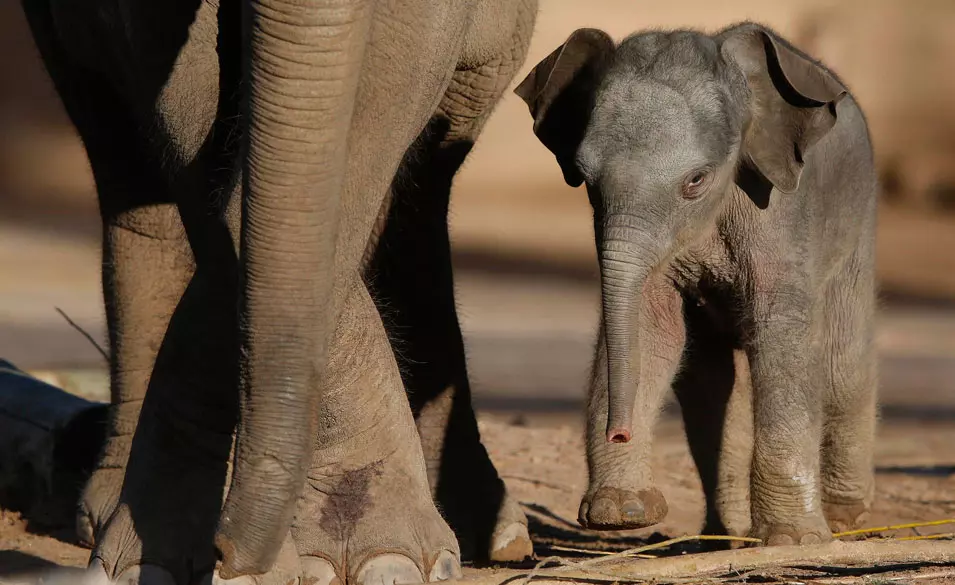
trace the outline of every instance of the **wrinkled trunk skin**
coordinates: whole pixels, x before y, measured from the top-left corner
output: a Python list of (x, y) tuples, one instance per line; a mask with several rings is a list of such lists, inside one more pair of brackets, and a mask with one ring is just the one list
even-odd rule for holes
[(634, 365), (632, 356), (639, 356), (639, 336), (638, 317), (642, 299), (642, 292), (649, 272), (648, 265), (640, 260), (631, 245), (617, 240), (603, 242), (600, 249), (600, 261), (602, 288), (603, 325), (605, 329), (608, 372), (608, 404), (607, 441), (614, 443), (628, 443), (632, 435), (632, 421), (637, 389), (637, 372), (631, 371)]
[(323, 370), (336, 312), (332, 302), (334, 263), (348, 132), (371, 15), (370, 3), (344, 0), (311, 0), (307, 5), (276, 0), (249, 0), (244, 25), (247, 100), (240, 254), (242, 282), (240, 303), (241, 339), (240, 419), (237, 427), (233, 476), (215, 541), (222, 559), (221, 577), (266, 573), (273, 564), (291, 524), (296, 503), (302, 491), (316, 431), (318, 397), (316, 378)]

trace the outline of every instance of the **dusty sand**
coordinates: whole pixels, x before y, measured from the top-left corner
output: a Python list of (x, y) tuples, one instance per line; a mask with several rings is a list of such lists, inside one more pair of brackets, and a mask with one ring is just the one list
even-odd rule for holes
[[(670, 515), (664, 523), (649, 530), (626, 533), (599, 533), (582, 530), (576, 524), (576, 508), (586, 483), (581, 406), (598, 303), (594, 283), (550, 277), (492, 274), (463, 270), (458, 277), (459, 297), (477, 403), (481, 406), (481, 429), (487, 445), (507, 484), (525, 505), (540, 556), (553, 554), (552, 545), (615, 550), (630, 547), (648, 538), (696, 533), (702, 520), (703, 504), (698, 480), (682, 434), (682, 425), (675, 409), (669, 409), (658, 430), (654, 458), (655, 474), (670, 503)], [(877, 451), (878, 491), (871, 526), (955, 517), (955, 359), (955, 313), (933, 307), (894, 305), (881, 313), (878, 329), (878, 343), (882, 357), (883, 418)], [(37, 534), (19, 516), (4, 512), (0, 518), (0, 577), (31, 568), (41, 568), (51, 563), (74, 567), (83, 566), (88, 552), (71, 544), (69, 526), (46, 527)], [(96, 359), (76, 358), (86, 366), (59, 379), (89, 397), (104, 398), (105, 376)], [(71, 346), (85, 347), (88, 343), (61, 324), (54, 335), (33, 330), (34, 340), (74, 339), (60, 348), (68, 356)], [(96, 304), (88, 304), (75, 310), (96, 328)], [(3, 350), (14, 351), (17, 340), (0, 335)], [(921, 533), (953, 532), (954, 526), (940, 526)], [(42, 313), (40, 301), (37, 308), (24, 310)], [(48, 318), (52, 328), (59, 317)], [(89, 296), (95, 302), (95, 286)]]
[[(671, 511), (665, 522), (648, 530), (616, 533), (601, 533), (583, 530), (576, 523), (576, 508), (586, 484), (582, 430), (578, 417), (563, 415), (533, 416), (485, 412), (481, 417), (481, 429), (487, 445), (507, 484), (522, 503), (529, 519), (538, 557), (567, 553), (553, 550), (553, 545), (596, 550), (621, 550), (664, 537), (698, 533), (704, 512), (700, 485), (682, 434), (682, 425), (676, 417), (670, 415), (660, 424), (653, 462), (656, 477), (669, 502)], [(870, 522), (872, 526), (942, 519), (955, 516), (955, 466), (950, 445), (955, 444), (955, 425), (952, 421), (920, 422), (888, 420), (882, 426), (877, 453), (877, 496)], [(0, 511), (0, 581), (17, 573), (59, 565), (69, 567), (83, 567), (89, 552), (72, 544), (67, 527), (46, 528), (37, 535), (19, 515)], [(952, 525), (920, 529), (920, 535), (952, 532)], [(913, 535), (914, 530), (886, 534)]]

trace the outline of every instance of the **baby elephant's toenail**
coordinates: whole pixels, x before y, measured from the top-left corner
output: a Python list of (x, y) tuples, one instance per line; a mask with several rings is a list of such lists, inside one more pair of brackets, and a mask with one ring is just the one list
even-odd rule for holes
[(422, 575), (417, 566), (411, 559), (402, 555), (394, 554), (385, 554), (373, 558), (366, 562), (356, 575), (356, 581), (361, 585), (392, 585), (415, 584), (423, 582)]
[(429, 574), (429, 582), (443, 581), (462, 576), (460, 566), (456, 555), (449, 551), (442, 551), (438, 556)]
[(590, 507), (589, 501), (585, 499), (581, 503), (579, 507), (578, 514), (578, 523), (582, 526), (587, 526), (588, 524), (589, 511)]
[(771, 546), (784, 546), (791, 545), (795, 544), (793, 539), (790, 535), (786, 534), (776, 534), (769, 537), (766, 541), (766, 545)]
[(599, 498), (591, 504), (588, 517), (591, 522), (595, 522), (599, 524), (615, 524), (619, 522), (619, 512), (616, 503), (609, 499), (605, 498)]
[(642, 502), (635, 500), (630, 500), (625, 502), (621, 509), (621, 513), (625, 522), (630, 523), (641, 523), (645, 522), (645, 509)]

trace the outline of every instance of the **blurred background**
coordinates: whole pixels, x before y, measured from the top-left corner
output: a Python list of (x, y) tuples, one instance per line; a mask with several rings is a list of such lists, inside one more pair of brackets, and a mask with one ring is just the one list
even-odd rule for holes
[[(955, 56), (955, 3), (950, 0), (667, 0), (543, 0), (528, 59), (513, 85), (579, 26), (600, 27), (618, 39), (645, 27), (700, 27), (711, 31), (743, 18), (767, 23), (834, 69), (850, 86), (868, 114), (885, 191), (879, 225), (879, 276), (885, 303), (878, 327), (886, 402), (890, 408), (915, 408), (927, 415), (953, 411), (955, 396), (955, 258), (955, 78), (951, 65)], [(585, 385), (598, 309), (597, 284), (590, 211), (584, 190), (566, 187), (553, 157), (535, 139), (524, 103), (508, 92), (457, 180), (451, 208), (459, 301), (479, 403), (488, 409), (576, 409)], [(105, 365), (99, 353), (54, 310), (60, 308), (102, 344), (105, 337), (99, 278), (99, 226), (93, 185), (84, 152), (40, 63), (17, 2), (0, 2), (0, 356), (28, 369), (101, 375)]]

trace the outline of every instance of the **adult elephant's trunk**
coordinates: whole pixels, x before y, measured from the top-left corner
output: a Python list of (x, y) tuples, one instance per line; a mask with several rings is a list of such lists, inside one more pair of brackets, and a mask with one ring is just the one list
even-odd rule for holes
[(625, 240), (605, 240), (599, 249), (602, 289), (603, 323), (607, 348), (608, 380), (608, 406), (607, 439), (612, 443), (628, 443), (632, 434), (632, 420), (637, 388), (637, 379), (631, 367), (639, 365), (637, 359), (639, 348), (639, 312), (643, 301), (642, 294), (645, 282), (650, 271), (650, 264), (635, 253), (634, 244)]
[(303, 486), (316, 432), (319, 383), (337, 313), (334, 288), (335, 254), (348, 132), (374, 3), (360, 0), (247, 0), (243, 20), (245, 90), (247, 94), (240, 260), (243, 279), (240, 300), (241, 351), (240, 406), (231, 486), (221, 516), (216, 543), (222, 558), (220, 575), (225, 578), (268, 572), (288, 531)]

